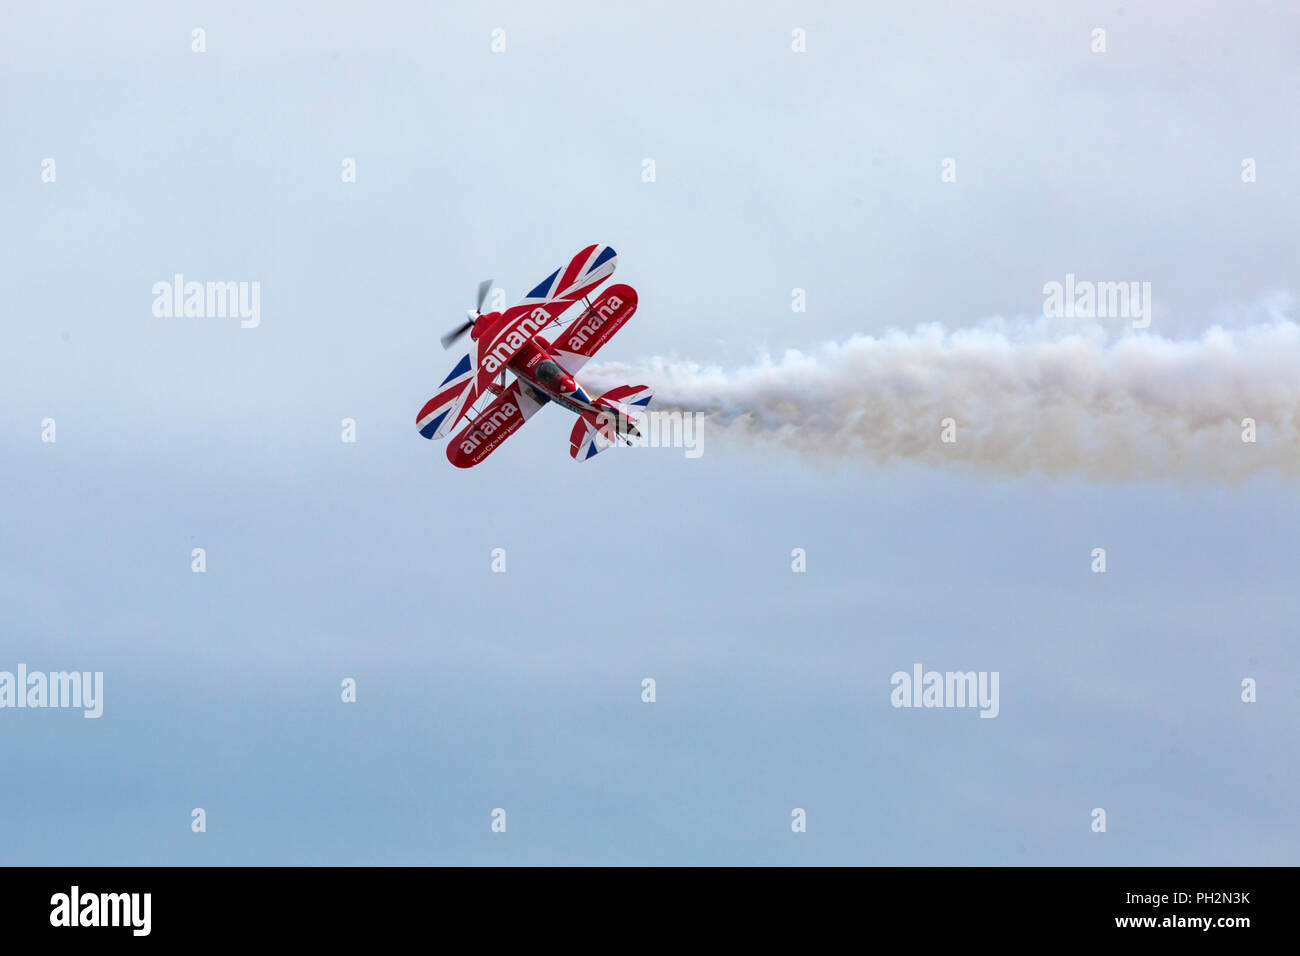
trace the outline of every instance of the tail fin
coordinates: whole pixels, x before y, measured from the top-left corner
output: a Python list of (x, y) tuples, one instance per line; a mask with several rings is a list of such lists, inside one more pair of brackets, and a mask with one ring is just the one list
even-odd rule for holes
[(622, 441), (630, 444), (641, 434), (638, 427), (652, 398), (652, 390), (646, 386), (632, 386), (624, 385), (610, 390), (594, 399), (593, 404), (605, 410), (582, 412), (570, 435), (570, 455), (577, 460), (585, 460)]

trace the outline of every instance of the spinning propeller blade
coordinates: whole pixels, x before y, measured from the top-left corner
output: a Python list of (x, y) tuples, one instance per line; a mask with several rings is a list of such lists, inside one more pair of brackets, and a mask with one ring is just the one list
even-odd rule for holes
[(442, 336), (440, 340), (443, 347), (447, 349), (458, 340), (472, 327), (479, 316), (487, 295), (491, 288), (493, 280), (489, 279), (479, 283), (477, 297), (477, 303), (475, 309), (467, 310), (468, 320)]
[(456, 328), (443, 335), (440, 340), (444, 349), (448, 349), (466, 333), (473, 326), (473, 318), (465, 322)]

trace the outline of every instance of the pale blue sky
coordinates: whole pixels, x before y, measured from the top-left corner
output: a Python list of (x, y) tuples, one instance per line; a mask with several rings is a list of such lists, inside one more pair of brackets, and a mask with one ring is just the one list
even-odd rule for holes
[[(817, 471), (790, 457), (708, 443), (697, 461), (673, 451), (616, 450), (581, 465), (567, 457), (570, 416), (547, 408), (481, 468), (461, 473), (414, 430), (414, 415), (454, 360), (437, 345), (487, 275), (517, 296), (588, 242), (612, 243), (641, 310), (606, 353), (627, 362), (660, 354), (731, 364), (864, 331), (1037, 313), (1043, 284), (1067, 273), (1153, 282), (1158, 332), (1178, 338), (1295, 289), (1300, 248), (1298, 16), (1287, 4), (1237, 4), (1225, 13), (1132, 2), (1073, 6), (788, 4), (534, 5), (48, 4), (9, 11), (0, 38), (0, 287), (6, 306), (0, 365), (0, 668), (103, 670), (105, 714), (0, 710), (0, 864), (493, 863), (1294, 864), (1297, 859), (1297, 504), (1294, 485), (1265, 475), (1241, 485), (994, 478), (915, 466)], [(891, 709), (889, 675), (912, 666), (1001, 672), (1001, 715)], [(262, 324), (153, 317), (151, 285), (173, 275), (262, 283)], [(1259, 703), (1239, 702), (1242, 677), (1259, 681)], [(957, 158), (958, 183), (939, 183), (940, 160)], [(1108, 30), (1108, 53), (1088, 53), (1094, 26)], [(1088, 571), (1095, 546), (1108, 548), (1108, 574)], [(808, 549), (808, 573), (790, 573), (791, 548)], [(207, 809), (208, 833), (190, 833), (190, 808)], [(207, 28), (208, 53), (189, 52), (192, 27)], [(1109, 833), (1090, 832), (1090, 809), (1108, 810)], [(488, 831), (493, 807), (508, 809), (508, 833)], [(342, 678), (358, 680), (358, 703), (339, 703)], [(357, 419), (358, 443), (339, 442), (341, 418)], [(189, 572), (193, 546), (207, 548), (207, 574)], [(1259, 183), (1239, 182), (1245, 156), (1258, 159)], [(790, 53), (792, 28), (808, 29), (808, 53)], [(808, 833), (790, 833), (791, 808), (807, 809)], [(808, 289), (808, 313), (789, 311), (794, 286)], [(490, 573), (492, 548), (507, 549), (508, 573)], [(357, 158), (358, 182), (340, 183), (342, 158)], [(640, 703), (641, 678), (657, 680), (658, 702)], [(43, 418), (57, 419), (58, 443), (40, 443)], [(493, 27), (506, 29), (507, 53), (488, 51)], [(57, 160), (57, 183), (40, 182), (42, 158)], [(642, 158), (657, 160), (657, 182), (641, 182)]]

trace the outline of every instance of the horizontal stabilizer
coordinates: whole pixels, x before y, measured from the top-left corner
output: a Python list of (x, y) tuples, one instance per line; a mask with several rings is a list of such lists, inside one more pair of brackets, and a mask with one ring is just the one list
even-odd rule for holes
[(575, 424), (570, 437), (570, 455), (577, 460), (586, 460), (622, 441), (631, 444), (640, 434), (639, 428), (653, 394), (649, 386), (617, 386), (596, 398), (592, 404), (605, 408), (602, 412), (583, 412)]

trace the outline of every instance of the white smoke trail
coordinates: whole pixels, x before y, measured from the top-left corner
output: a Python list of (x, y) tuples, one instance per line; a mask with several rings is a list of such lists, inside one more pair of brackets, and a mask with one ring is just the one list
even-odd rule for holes
[[(656, 390), (655, 407), (706, 412), (712, 435), (780, 447), (821, 460), (844, 458), (880, 463), (906, 459), (929, 463), (960, 461), (997, 473), (1079, 474), (1112, 479), (1177, 477), (1235, 479), (1271, 469), (1289, 477), (1300, 474), (1300, 325), (1278, 317), (1270, 323), (1237, 329), (1212, 328), (1195, 340), (1177, 341), (1137, 332), (1110, 342), (1100, 325), (1059, 332), (1043, 320), (1011, 330), (1002, 323), (950, 333), (937, 326), (853, 338), (806, 353), (793, 351), (734, 370), (658, 358), (637, 364), (602, 363), (590, 366), (583, 378), (597, 392), (621, 383), (648, 384)], [(1257, 423), (1257, 442), (1243, 441), (1245, 418)], [(955, 422), (955, 441), (942, 441), (945, 418)]]

